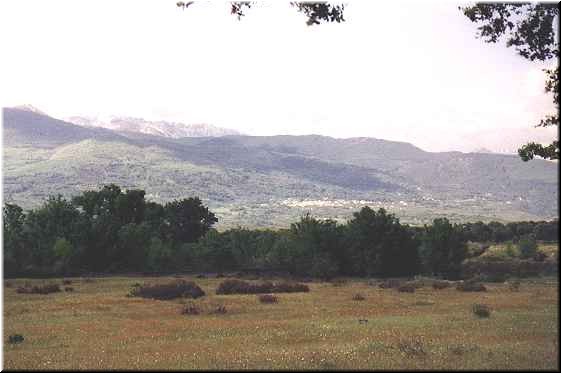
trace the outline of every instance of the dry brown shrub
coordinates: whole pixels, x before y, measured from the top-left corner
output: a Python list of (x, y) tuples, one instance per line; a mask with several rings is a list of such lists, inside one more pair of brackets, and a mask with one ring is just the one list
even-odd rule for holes
[(278, 302), (278, 298), (275, 295), (271, 294), (261, 294), (263, 295), (259, 295), (258, 298), (261, 303), (271, 304), (272, 303), (276, 303)]
[(177, 280), (172, 282), (164, 284), (154, 284), (156, 285), (147, 284), (137, 287), (135, 287), (130, 291), (129, 296), (155, 299), (162, 300), (167, 300), (184, 297), (191, 298), (196, 298), (204, 296), (205, 293), (198, 285), (191, 281)]

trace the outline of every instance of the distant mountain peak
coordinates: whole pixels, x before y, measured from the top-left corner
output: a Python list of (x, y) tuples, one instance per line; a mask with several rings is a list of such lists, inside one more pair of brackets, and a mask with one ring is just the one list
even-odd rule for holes
[(19, 105), (11, 108), (16, 109), (26, 111), (48, 116), (49, 115), (40, 110), (34, 106), (29, 104), (22, 104), (24, 105)]
[(237, 131), (219, 127), (209, 124), (199, 123), (201, 124), (186, 124), (178, 122), (156, 121), (151, 121), (141, 118), (122, 116), (96, 117), (90, 117), (74, 116), (65, 118), (66, 121), (80, 126), (89, 127), (100, 127), (121, 132), (133, 132), (171, 138), (196, 137), (217, 137), (229, 135), (242, 135)]

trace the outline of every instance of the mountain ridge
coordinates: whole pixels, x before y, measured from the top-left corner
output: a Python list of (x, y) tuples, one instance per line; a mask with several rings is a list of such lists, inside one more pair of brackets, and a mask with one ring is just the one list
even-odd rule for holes
[(255, 227), (285, 226), (307, 211), (326, 217), (344, 220), (366, 200), (373, 207), (383, 207), (395, 213), (405, 222), (416, 224), (429, 223), (431, 218), (445, 216), (454, 221), (479, 220), (537, 220), (558, 216), (557, 166), (542, 160), (523, 162), (514, 155), (450, 152), (427, 152), (409, 143), (367, 138), (338, 139), (320, 135), (292, 136), (258, 136), (230, 135), (218, 137), (190, 137), (174, 138), (76, 125), (41, 114), (6, 108), (4, 112), (4, 201), (17, 203), (26, 208), (37, 206), (50, 194), (60, 193), (68, 196), (109, 183), (115, 183), (126, 188), (143, 188), (148, 196), (159, 202), (196, 195), (200, 197), (219, 215), (219, 226), (224, 228), (239, 225)]

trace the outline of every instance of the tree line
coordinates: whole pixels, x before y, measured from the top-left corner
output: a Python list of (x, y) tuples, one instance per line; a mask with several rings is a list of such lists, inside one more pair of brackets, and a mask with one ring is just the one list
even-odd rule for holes
[(123, 191), (118, 185), (110, 184), (97, 191), (86, 191), (68, 201), (60, 195), (50, 197), (39, 207), (26, 212), (15, 204), (6, 203), (3, 208), (4, 258), (5, 277), (70, 275), (91, 272), (119, 273), (134, 272), (158, 272), (191, 270), (220, 272), (247, 269), (281, 272), (293, 275), (326, 278), (337, 276), (375, 276), (380, 277), (407, 276), (422, 273), (450, 278), (459, 278), (461, 262), (467, 257), (467, 241), (488, 242), (514, 241), (529, 237), (535, 240), (557, 240), (558, 222), (481, 223), (453, 224), (444, 218), (435, 219), (431, 225), (416, 227), (401, 224), (397, 217), (381, 208), (377, 211), (365, 206), (346, 223), (341, 224), (329, 219), (318, 219), (308, 214), (290, 225), (290, 229), (270, 230), (252, 230), (241, 227), (220, 232), (212, 227), (219, 219), (197, 198), (187, 198), (162, 204), (145, 200), (145, 191), (137, 189)]

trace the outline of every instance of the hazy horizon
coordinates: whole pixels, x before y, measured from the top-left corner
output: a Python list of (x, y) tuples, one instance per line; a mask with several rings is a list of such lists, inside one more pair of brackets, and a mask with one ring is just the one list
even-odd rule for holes
[(505, 148), (512, 152), (515, 146), (529, 141), (548, 142), (558, 135), (555, 128), (534, 128), (541, 118), (554, 110), (551, 96), (544, 93), (545, 76), (540, 69), (552, 65), (527, 61), (502, 43), (488, 44), (476, 38), (476, 28), (451, 1), (390, 3), (382, 2), (349, 2), (345, 9), (346, 22), (307, 27), (304, 16), (287, 4), (261, 3), (249, 9), (241, 21), (229, 14), (228, 3), (196, 3), (183, 11), (173, 2), (99, 2), (92, 8), (79, 1), (62, 1), (50, 4), (32, 0), (3, 2), (0, 25), (9, 59), (2, 59), (3, 89), (0, 101), (4, 107), (30, 104), (59, 119), (75, 116), (102, 117), (113, 115), (191, 124), (204, 123), (254, 136), (319, 134), (336, 138), (367, 137), (407, 142), (429, 151), (472, 151), (483, 148), (495, 151)]

